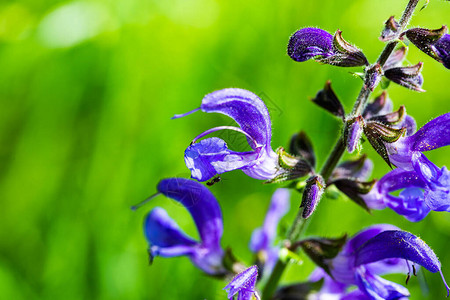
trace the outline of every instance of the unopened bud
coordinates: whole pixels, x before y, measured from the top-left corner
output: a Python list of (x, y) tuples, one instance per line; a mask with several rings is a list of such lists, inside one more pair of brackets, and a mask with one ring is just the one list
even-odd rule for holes
[(363, 132), (364, 120), (362, 116), (359, 116), (347, 121), (344, 130), (344, 140), (346, 144), (349, 153), (353, 153), (357, 147)]
[(382, 32), (380, 38), (381, 41), (386, 42), (394, 39), (397, 38), (398, 34), (398, 31), (400, 27), (398, 23), (395, 19), (394, 16), (391, 16), (385, 23), (385, 27)]
[(311, 216), (315, 209), (322, 196), (325, 189), (325, 183), (323, 179), (320, 175), (316, 175), (309, 178), (306, 183), (306, 186), (303, 193), (302, 202), (300, 206), (304, 208), (303, 211), (302, 216), (306, 219)]

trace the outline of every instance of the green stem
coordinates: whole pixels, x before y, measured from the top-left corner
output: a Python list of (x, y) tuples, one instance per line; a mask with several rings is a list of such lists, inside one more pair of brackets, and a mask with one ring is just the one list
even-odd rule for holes
[[(326, 182), (339, 162), (345, 151), (345, 146), (342, 134), (341, 135), (320, 171), (320, 174)], [(269, 278), (262, 291), (262, 299), (267, 300), (271, 299), (286, 268), (288, 262), (279, 259), (276, 264)], [(302, 209), (300, 209), (295, 219), (288, 232), (287, 238), (287, 242), (290, 243), (297, 240), (301, 237), (311, 218), (306, 220), (302, 218)], [(362, 113), (370, 96), (371, 92), (368, 88), (363, 85), (354, 105), (352, 112), (352, 114), (356, 116)], [(399, 33), (405, 29), (410, 20), (419, 0), (410, 0), (399, 22)], [(383, 66), (399, 42), (396, 40), (387, 43), (376, 62), (381, 66)], [(364, 81), (365, 83), (368, 75), (366, 72)]]

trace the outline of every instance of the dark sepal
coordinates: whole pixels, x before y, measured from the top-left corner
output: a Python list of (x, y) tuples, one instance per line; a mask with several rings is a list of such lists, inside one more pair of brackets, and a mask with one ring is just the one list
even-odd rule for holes
[(289, 148), (290, 152), (303, 158), (310, 164), (312, 168), (315, 168), (315, 156), (312, 143), (308, 136), (307, 135), (304, 131), (300, 131), (299, 133), (293, 135), (290, 142), (290, 146)]
[(299, 245), (305, 253), (315, 264), (319, 266), (325, 271), (332, 277), (329, 266), (327, 262), (328, 261), (336, 257), (345, 243), (347, 239), (347, 235), (341, 236), (343, 237), (333, 239), (319, 238), (314, 238), (302, 240), (292, 245), (295, 250)]
[(367, 75), (364, 84), (366, 88), (370, 89), (372, 92), (381, 80), (383, 74), (383, 70), (379, 63), (377, 63), (368, 67), (367, 67), (365, 71)]
[(438, 40), (445, 34), (446, 34), (448, 30), (447, 26), (443, 25), (441, 28), (432, 30), (423, 28), (414, 28), (410, 29), (403, 33), (415, 46), (425, 53), (437, 60), (441, 61), (437, 53), (435, 52), (434, 47), (429, 47), (433, 44)]
[(307, 300), (311, 293), (316, 292), (320, 290), (323, 284), (324, 280), (322, 279), (315, 282), (307, 282), (297, 283), (280, 287), (275, 293), (271, 300)]
[(333, 49), (335, 53), (334, 55), (328, 57), (317, 59), (317, 61), (322, 63), (327, 64), (344, 67), (353, 67), (358, 66), (369, 65), (369, 64), (367, 59), (360, 49), (352, 45), (343, 39), (342, 35), (342, 31), (337, 30), (333, 38)]
[(300, 207), (303, 207), (302, 217), (305, 219), (309, 218), (312, 214), (317, 206), (322, 196), (326, 186), (322, 176), (318, 175), (314, 175), (307, 180), (305, 188), (302, 195), (302, 201)]
[(403, 105), (396, 111), (383, 115), (375, 116), (368, 119), (368, 121), (373, 121), (380, 122), (387, 125), (393, 125), (403, 121), (406, 115), (406, 110), (404, 105)]
[(384, 70), (389, 69), (391, 68), (400, 66), (402, 62), (405, 58), (407, 53), (407, 48), (404, 46), (402, 46), (394, 51), (389, 57), (383, 67)]
[(266, 181), (263, 183), (277, 183), (295, 179), (305, 176), (313, 172), (313, 167), (302, 157), (297, 156), (293, 156), (286, 152), (283, 147), (279, 147), (276, 151), (278, 155), (278, 162), (283, 171), (281, 174), (277, 176), (272, 179)]
[(349, 178), (358, 178), (357, 174), (361, 171), (365, 164), (365, 160), (367, 159), (367, 155), (365, 154), (356, 159), (345, 161), (341, 163), (335, 168), (330, 177), (330, 183), (338, 179)]
[(422, 61), (414, 66), (398, 67), (393, 68), (385, 70), (384, 75), (390, 80), (400, 85), (415, 91), (422, 92), (426, 91), (422, 89), (423, 79), (421, 72), (423, 65)]
[(385, 144), (386, 143), (392, 143), (396, 141), (406, 132), (406, 128), (396, 129), (387, 126), (380, 123), (374, 122), (367, 122), (364, 128), (364, 133), (372, 146), (375, 150), (386, 162), (390, 167), (392, 167)]
[(339, 117), (344, 120), (345, 116), (345, 112), (343, 107), (340, 101), (333, 90), (331, 86), (331, 81), (328, 80), (325, 85), (323, 89), (318, 92), (315, 97), (311, 101), (328, 111), (334, 115)]
[(333, 184), (350, 199), (370, 213), (370, 209), (360, 195), (363, 194), (367, 194), (373, 187), (376, 181), (377, 180), (373, 180), (368, 182), (362, 182), (358, 180), (347, 178), (349, 179), (339, 179), (334, 181)]
[(388, 92), (384, 91), (370, 103), (368, 104), (364, 110), (363, 114), (362, 114), (365, 119), (367, 119), (373, 116), (378, 115), (381, 110), (387, 105), (388, 101), (387, 93)]
[(400, 27), (398, 23), (392, 15), (385, 23), (385, 27), (381, 33), (380, 40), (384, 42), (390, 41), (396, 39), (399, 33), (399, 29)]

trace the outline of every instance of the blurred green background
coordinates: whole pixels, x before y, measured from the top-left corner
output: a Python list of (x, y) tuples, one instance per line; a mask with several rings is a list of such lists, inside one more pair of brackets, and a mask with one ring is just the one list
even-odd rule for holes
[[(320, 65), (313, 62), (295, 63), (285, 53), (290, 34), (301, 27), (318, 26), (331, 32), (341, 29), (345, 38), (360, 47), (372, 63), (384, 46), (378, 39), (384, 21), (391, 15), (399, 16), (407, 1), (378, 0), (304, 1), (179, 0), (41, 1), (3, 1), (0, 5), (0, 98), (2, 102), (0, 129), (0, 199), (1, 203), (0, 234), (0, 299), (225, 299), (224, 282), (206, 277), (185, 258), (157, 258), (152, 266), (148, 266), (147, 245), (142, 232), (143, 217), (154, 205), (163, 206), (191, 236), (197, 236), (192, 220), (184, 208), (161, 196), (135, 213), (128, 208), (154, 192), (160, 178), (189, 175), (183, 161), (183, 151), (194, 136), (213, 126), (230, 124), (230, 120), (220, 115), (198, 113), (179, 120), (170, 120), (170, 116), (198, 107), (204, 94), (226, 87), (241, 87), (259, 94), (269, 106), (273, 125), (273, 147), (286, 146), (291, 135), (301, 129), (307, 131), (313, 142), (321, 166), (341, 129), (338, 121), (308, 101), (329, 78), (348, 112), (361, 86), (361, 80), (350, 75), (348, 71), (360, 71)], [(450, 214), (433, 212), (421, 223), (412, 224), (389, 210), (367, 213), (343, 197), (337, 200), (324, 199), (318, 207), (307, 233), (331, 237), (347, 232), (352, 234), (369, 224), (389, 222), (422, 237), (440, 257), (446, 277), (450, 281)], [(222, 246), (231, 246), (236, 256), (250, 264), (252, 257), (247, 246), (252, 230), (261, 225), (272, 193), (277, 186), (263, 184), (236, 171), (222, 175), (224, 180), (211, 188), (223, 207), (225, 231)], [(411, 46), (408, 58), (410, 63), (424, 61), (425, 93), (419, 94), (391, 84), (389, 91), (396, 107), (404, 103), (420, 125), (450, 109), (448, 88), (450, 72)], [(449, 21), (450, 4), (444, 1), (432, 0), (427, 9), (416, 13), (411, 25), (437, 28)], [(414, 299), (442, 299), (446, 292), (439, 275), (424, 272), (429, 289), (420, 289), (419, 278), (413, 278), (408, 285)], [(284, 282), (304, 281), (314, 266), (306, 260), (302, 266), (292, 266), (283, 278)], [(442, 148), (427, 154), (438, 166), (449, 165), (449, 148)], [(375, 177), (379, 177), (389, 169), (367, 144), (364, 149), (376, 163)], [(301, 197), (295, 193), (292, 198), (292, 210), (280, 226), (286, 228), (293, 218)], [(403, 284), (405, 275), (390, 277)]]

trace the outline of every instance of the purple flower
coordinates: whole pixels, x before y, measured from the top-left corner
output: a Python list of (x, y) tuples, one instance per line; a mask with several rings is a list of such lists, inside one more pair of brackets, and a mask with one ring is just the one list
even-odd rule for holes
[(256, 281), (258, 276), (258, 270), (256, 266), (251, 266), (245, 270), (234, 277), (228, 285), (224, 287), (224, 290), (227, 290), (227, 299), (233, 299), (234, 295), (239, 294), (237, 300), (251, 300), (253, 295), (259, 300), (259, 296), (255, 288)]
[(249, 246), (252, 252), (259, 255), (265, 263), (264, 266), (264, 274), (270, 274), (278, 258), (279, 247), (275, 246), (274, 243), (277, 233), (278, 224), (281, 218), (289, 211), (290, 201), (290, 193), (289, 189), (283, 188), (279, 188), (273, 194), (270, 205), (265, 218), (263, 226), (254, 230), (251, 239)]
[(149, 251), (151, 258), (157, 256), (170, 257), (187, 255), (196, 266), (205, 272), (212, 275), (223, 275), (225, 271), (222, 264), (222, 260), (224, 253), (220, 245), (220, 241), (223, 231), (222, 214), (218, 203), (215, 197), (207, 188), (193, 180), (178, 178), (168, 178), (160, 181), (157, 187), (158, 192), (181, 203), (190, 213), (196, 225), (200, 237), (200, 241), (196, 241), (185, 234), (179, 227), (174, 220), (170, 218), (164, 209), (157, 207), (150, 211), (145, 220), (144, 229), (145, 235), (150, 245)]
[[(399, 168), (389, 172), (379, 180), (368, 194), (362, 196), (369, 208), (383, 209), (387, 206), (408, 219), (415, 222), (422, 220), (430, 211), (450, 211), (450, 173), (446, 167), (439, 168), (426, 158), (422, 152), (448, 145), (450, 141), (450, 112), (429, 122), (414, 134), (400, 139), (396, 142), (386, 145), (389, 153), (389, 160)], [(390, 193), (404, 189), (397, 197)]]
[(289, 41), (288, 48), (288, 54), (294, 61), (302, 62), (318, 56), (324, 57), (328, 57), (334, 55), (333, 48), (333, 36), (329, 33), (324, 30), (318, 28), (308, 27), (309, 28), (304, 28), (297, 31), (292, 35)]
[(312, 58), (313, 58), (322, 63), (327, 64), (344, 67), (352, 67), (356, 66), (369, 65), (368, 61), (364, 55), (360, 50), (343, 39), (341, 30), (337, 30), (334, 36), (327, 32), (321, 29), (312, 27), (308, 27), (296, 31), (290, 38), (288, 45), (287, 53), (294, 61), (303, 62)]
[[(449, 290), (442, 274), (440, 262), (429, 246), (419, 238), (405, 231), (401, 231), (394, 226), (386, 224), (379, 224), (367, 228), (356, 235), (347, 242), (337, 256), (328, 262), (333, 280), (326, 280), (321, 292), (327, 288), (328, 292), (332, 289), (343, 297), (350, 297), (346, 292), (346, 287), (353, 285), (358, 286), (358, 292), (353, 292), (352, 296), (359, 296), (355, 299), (397, 299), (410, 296), (408, 290), (400, 285), (381, 278), (379, 275), (395, 273), (409, 273), (410, 263), (420, 265), (432, 273), (440, 272), (448, 294)], [(343, 298), (347, 300), (356, 298)]]
[[(244, 173), (253, 178), (265, 180), (272, 179), (281, 173), (278, 163), (278, 155), (271, 149), (271, 122), (267, 108), (262, 100), (254, 94), (243, 89), (231, 88), (216, 91), (205, 96), (202, 101), (201, 107), (193, 111), (172, 117), (177, 118), (185, 116), (200, 109), (208, 113), (220, 113), (231, 117), (241, 127), (227, 126), (221, 126), (210, 129), (197, 136), (185, 151), (185, 165), (190, 169), (192, 178), (202, 181), (206, 181), (218, 174), (234, 170), (241, 169)], [(215, 137), (205, 139), (195, 143), (198, 139), (213, 132), (224, 129), (236, 131), (245, 135), (252, 151), (244, 152), (237, 152), (230, 150), (222, 139)]]

